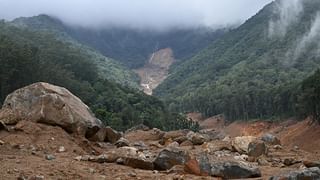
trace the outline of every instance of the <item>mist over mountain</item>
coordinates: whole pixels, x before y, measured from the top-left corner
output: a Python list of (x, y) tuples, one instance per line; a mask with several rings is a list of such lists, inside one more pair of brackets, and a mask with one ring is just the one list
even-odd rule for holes
[(209, 26), (215, 28), (221, 28), (236, 24), (238, 25), (253, 15), (266, 4), (272, 0), (226, 0), (222, 1), (218, 0), (139, 0), (135, 1), (127, 0), (75, 0), (57, 0), (53, 1), (49, 0), (30, 0), (26, 1), (12, 0), (1, 0), (0, 13), (0, 17), (9, 20), (23, 16), (28, 17), (43, 14), (47, 14), (51, 16), (56, 17), (71, 25), (75, 25), (89, 28), (114, 27), (124, 27), (138, 29), (149, 29), (159, 31), (175, 28), (192, 28), (200, 26)]

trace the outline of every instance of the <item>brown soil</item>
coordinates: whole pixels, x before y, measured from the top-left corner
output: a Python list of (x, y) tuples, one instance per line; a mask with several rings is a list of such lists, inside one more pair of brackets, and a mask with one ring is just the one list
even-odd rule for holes
[(140, 76), (141, 80), (140, 84), (143, 89), (145, 93), (150, 95), (152, 94), (152, 90), (154, 89), (162, 82), (166, 79), (168, 75), (168, 71), (171, 65), (174, 61), (173, 53), (172, 49), (168, 48), (166, 48), (158, 51), (154, 53), (150, 56), (150, 58), (143, 68), (137, 69), (134, 71)]
[[(0, 130), (0, 140), (4, 142), (0, 147), (0, 179), (6, 180), (17, 179), (17, 177), (24, 175), (30, 177), (37, 175), (41, 175), (48, 179), (86, 179), (90, 180), (109, 179), (200, 179), (213, 179), (210, 177), (204, 177), (192, 175), (185, 173), (171, 173), (164, 171), (152, 171), (136, 169), (126, 166), (120, 165), (113, 163), (98, 163), (83, 161), (76, 161), (74, 158), (80, 155), (96, 154), (100, 154), (111, 149), (116, 149), (113, 145), (106, 143), (101, 144), (92, 142), (80, 137), (76, 137), (67, 133), (59, 127), (50, 126), (34, 123), (22, 121), (17, 125), (15, 130), (8, 132), (4, 130)], [(280, 123), (273, 123), (260, 121), (248, 123), (240, 122), (235, 122), (220, 130), (225, 131), (229, 136), (250, 135), (259, 136), (266, 132), (270, 132), (280, 137), (284, 149), (277, 150), (271, 149), (268, 156), (270, 158), (278, 158), (282, 160), (289, 157), (299, 160), (320, 160), (320, 130), (319, 125), (313, 124), (308, 120), (298, 122), (290, 120)], [(157, 143), (158, 135), (155, 135), (152, 130), (148, 131), (137, 130), (124, 135), (130, 142), (143, 141), (153, 152), (157, 152), (164, 147)], [(266, 166), (259, 166), (263, 176), (262, 179), (266, 179), (273, 175), (299, 169), (302, 164), (298, 163), (295, 165), (284, 167), (270, 165)], [(181, 148), (188, 150), (193, 157), (204, 152), (204, 146), (186, 146)], [(233, 160), (235, 155), (231, 153), (231, 156), (223, 157), (216, 157), (215, 161)], [(54, 155), (56, 159), (48, 160), (44, 157), (49, 154)], [(63, 146), (67, 150), (64, 152), (58, 152), (59, 146)], [(295, 145), (299, 146), (299, 150), (292, 149)]]

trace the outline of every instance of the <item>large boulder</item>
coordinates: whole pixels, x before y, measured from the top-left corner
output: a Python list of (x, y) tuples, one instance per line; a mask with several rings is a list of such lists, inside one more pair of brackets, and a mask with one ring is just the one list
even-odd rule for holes
[(271, 177), (269, 180), (316, 180), (320, 179), (320, 169), (317, 167), (311, 167), (313, 168), (309, 168), (301, 170), (290, 172), (287, 174), (280, 175)]
[(192, 145), (200, 145), (209, 140), (207, 139), (202, 135), (198, 133), (195, 133), (191, 131), (186, 135), (188, 137), (186, 138), (194, 144)]
[(225, 179), (233, 179), (248, 178), (261, 177), (261, 173), (259, 169), (255, 167), (252, 167), (246, 164), (237, 162), (217, 162), (219, 163), (215, 163), (211, 164), (211, 168), (210, 175), (216, 177), (221, 177)]
[(255, 140), (257, 141), (250, 142), (248, 146), (248, 155), (252, 157), (258, 157), (262, 155), (266, 155), (267, 153), (267, 147), (264, 142), (260, 140)]
[(246, 178), (261, 177), (261, 173), (259, 169), (247, 163), (241, 162), (227, 161), (221, 162), (217, 162), (214, 160), (210, 160), (209, 156), (205, 154), (200, 154), (196, 159), (196, 160), (193, 159), (189, 161), (185, 164), (185, 168), (186, 172), (187, 172), (198, 175), (209, 175), (215, 177), (220, 177), (224, 179), (237, 179)]
[(62, 87), (52, 85), (47, 83), (39, 82), (17, 90), (7, 96), (0, 112), (0, 120), (7, 124), (16, 124), (21, 120), (25, 120), (59, 126), (71, 133), (76, 133), (81, 135), (85, 135), (85, 133), (93, 134), (101, 128), (102, 124), (100, 120), (96, 118), (90, 110), (88, 106), (83, 103), (79, 98), (75, 96), (66, 89)]
[(166, 148), (160, 152), (154, 161), (155, 168), (159, 170), (167, 170), (171, 168), (176, 165), (183, 165), (191, 159), (189, 154), (187, 151), (178, 149), (176, 148)]
[(240, 153), (246, 153), (247, 155), (248, 151), (248, 148), (250, 143), (256, 140), (258, 138), (251, 136), (242, 136), (240, 137), (235, 137), (232, 142), (232, 146), (234, 149), (236, 151)]

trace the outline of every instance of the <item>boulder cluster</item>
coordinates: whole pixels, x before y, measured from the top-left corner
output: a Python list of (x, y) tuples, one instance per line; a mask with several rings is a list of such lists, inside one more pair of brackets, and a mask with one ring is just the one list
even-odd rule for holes
[[(156, 128), (150, 128), (143, 125), (139, 125), (132, 128), (124, 133), (116, 131), (110, 127), (105, 127), (100, 120), (96, 118), (87, 106), (78, 98), (64, 88), (45, 83), (36, 83), (16, 91), (9, 95), (6, 99), (0, 112), (0, 128), (9, 131), (8, 125), (16, 125), (16, 131), (21, 126), (27, 126), (26, 122), (44, 124), (52, 126), (59, 126), (67, 132), (76, 136), (85, 138), (89, 141), (97, 144), (103, 151), (99, 153), (79, 155), (73, 158), (77, 161), (88, 161), (96, 163), (114, 163), (139, 169), (150, 170), (156, 172), (191, 174), (202, 176), (220, 177), (225, 179), (253, 178), (262, 176), (260, 167), (264, 166), (281, 167), (288, 167), (299, 163), (304, 166), (299, 170), (272, 177), (269, 179), (294, 179), (298, 178), (313, 179), (320, 179), (320, 162), (298, 160), (293, 157), (279, 158), (274, 155), (278, 151), (282, 150), (281, 142), (277, 137), (271, 134), (265, 134), (260, 137), (246, 136), (232, 137), (222, 137), (218, 133), (214, 133), (205, 131), (199, 132), (194, 132), (190, 130), (181, 130), (166, 132), (160, 130)], [(49, 154), (44, 157), (50, 161), (54, 160), (55, 156)], [(65, 147), (60, 146), (56, 152), (62, 153), (66, 151)]]

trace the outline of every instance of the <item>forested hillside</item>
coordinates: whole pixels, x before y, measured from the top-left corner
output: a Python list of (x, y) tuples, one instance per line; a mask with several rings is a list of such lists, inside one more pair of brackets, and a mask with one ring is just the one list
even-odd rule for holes
[[(94, 64), (96, 64), (98, 68), (98, 73), (102, 79), (107, 79), (121, 84), (127, 86), (138, 89), (139, 87), (138, 83), (139, 79), (137, 75), (125, 67), (115, 60), (112, 59), (101, 54), (96, 50), (80, 43), (76, 40), (71, 37), (68, 33), (66, 33), (67, 29), (64, 24), (60, 21), (49, 16), (45, 15), (40, 15), (32, 18), (26, 18), (24, 17), (16, 19), (14, 21), (7, 23), (20, 28), (25, 28), (32, 31), (37, 31), (37, 32), (41, 31), (46, 34), (50, 34), (60, 41), (66, 42), (83, 54), (87, 58), (92, 60)], [(14, 37), (13, 32), (9, 35)]]
[(99, 69), (91, 56), (88, 56), (87, 52), (72, 43), (57, 39), (55, 35), (42, 31), (31, 31), (27, 29), (15, 27), (1, 20), (0, 25), (0, 99), (2, 103), (7, 94), (17, 89), (35, 82), (42, 81), (65, 87), (78, 96), (89, 105), (99, 118), (106, 124), (118, 129), (123, 130), (137, 124), (143, 123), (152, 127), (157, 127), (163, 129), (192, 128), (197, 129), (197, 125), (186, 120), (183, 116), (169, 112), (163, 103), (156, 98), (144, 94), (131, 88), (122, 86), (103, 78), (99, 74)]
[(36, 17), (24, 18), (19, 18), (13, 21), (14, 24), (35, 29), (40, 29), (59, 32), (62, 38), (67, 37), (75, 39), (81, 43), (89, 46), (97, 50), (104, 55), (115, 59), (131, 69), (142, 67), (149, 58), (150, 54), (164, 48), (169, 48), (173, 49), (175, 58), (180, 60), (189, 58), (225, 33), (226, 29), (216, 30), (203, 27), (187, 29), (174, 29), (163, 31), (141, 30), (137, 30), (129, 28), (112, 27), (88, 28), (79, 27), (66, 24), (55, 18), (45, 15), (34, 16)]
[(155, 90), (155, 95), (160, 96), (168, 102), (170, 108), (184, 112), (197, 111), (209, 116), (223, 113), (230, 120), (241, 119), (266, 118), (292, 116), (298, 112), (298, 94), (302, 80), (313, 73), (320, 66), (319, 43), (320, 1), (309, 0), (293, 1), (282, 1), (278, 0), (268, 5), (258, 13), (238, 28), (226, 34), (207, 48), (183, 63)]

